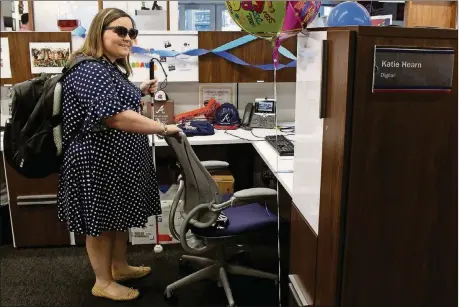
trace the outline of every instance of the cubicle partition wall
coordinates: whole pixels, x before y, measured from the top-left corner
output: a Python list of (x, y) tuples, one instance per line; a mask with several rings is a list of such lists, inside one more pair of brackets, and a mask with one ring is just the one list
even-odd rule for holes
[[(5, 175), (9, 199), (9, 205), (13, 237), (13, 241), (16, 247), (55, 245), (70, 245), (69, 234), (64, 223), (57, 220), (57, 193), (58, 175), (53, 175), (43, 179), (29, 179), (22, 176), (6, 163), (3, 171)], [(44, 52), (54, 46), (67, 46), (71, 51), (71, 32), (2, 32), (0, 37), (8, 39), (11, 73), (11, 78), (1, 78), (1, 86), (18, 83), (38, 76), (36, 70), (45, 70), (52, 71), (56, 67), (39, 67), (40, 64), (34, 64), (30, 49), (34, 46)]]
[[(258, 82), (274, 82), (274, 74), (272, 70), (265, 71), (248, 66), (237, 65), (213, 54), (207, 54), (199, 58), (199, 82), (204, 83), (235, 83)], [(228, 51), (239, 58), (243, 61), (252, 65), (272, 64), (272, 42), (264, 39), (257, 39), (242, 46)], [(225, 44), (247, 35), (245, 32), (218, 32), (202, 31), (198, 32), (199, 42), (199, 48), (207, 50), (212, 50)], [(295, 82), (296, 75), (296, 69), (293, 67), (283, 69), (278, 71), (276, 81), (279, 82)], [(294, 54), (296, 53), (296, 37), (291, 37), (282, 42), (282, 46)], [(281, 54), (279, 57), (279, 63), (286, 64), (291, 61)]]
[(39, 75), (36, 73), (32, 73), (32, 67), (30, 49), (30, 43), (68, 43), (71, 51), (71, 32), (24, 32), (4, 32), (0, 33), (0, 37), (8, 39), (10, 59), (12, 78), (4, 78), (0, 79), (0, 85), (9, 85), (21, 82), (32, 78)]
[[(297, 116), (293, 202), (291, 225), (290, 306), (336, 306), (349, 307), (386, 306), (457, 306), (457, 211), (458, 207), (457, 172), (458, 119), (457, 64), (457, 30), (410, 28), (352, 27), (342, 28), (318, 29), (298, 38), (298, 54), (296, 115)], [(308, 71), (316, 67), (317, 62), (324, 68), (313, 72), (322, 76), (323, 90), (318, 100), (314, 83), (310, 81), (308, 90), (301, 90)], [(310, 118), (309, 124), (301, 124), (298, 117)], [(315, 143), (314, 135), (322, 134), (322, 142)], [(323, 48), (323, 57), (318, 56), (314, 48)], [(301, 51), (308, 51), (306, 57), (300, 57)], [(320, 162), (320, 178), (316, 173)]]

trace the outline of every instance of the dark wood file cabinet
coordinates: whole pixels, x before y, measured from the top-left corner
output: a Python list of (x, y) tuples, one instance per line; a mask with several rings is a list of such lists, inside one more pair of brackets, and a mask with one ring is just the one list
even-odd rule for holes
[[(327, 31), (328, 48), (328, 73), (323, 128), (319, 223), (317, 239), (312, 235), (308, 224), (294, 206), (292, 210), (290, 275), (295, 277), (298, 285), (290, 298), (290, 306), (344, 307), (431, 306), (457, 306), (458, 268), (457, 235), (458, 199), (457, 164), (458, 152), (457, 30), (412, 28), (368, 27), (320, 29), (316, 31)], [(454, 51), (452, 91), (410, 91), (372, 92), (375, 46), (430, 48), (446, 48)], [(297, 298), (307, 298), (308, 304)]]
[(5, 162), (5, 168), (9, 194), (9, 204), (14, 243), (16, 247), (60, 246), (65, 245), (70, 245), (70, 234), (66, 227), (65, 223), (60, 222), (57, 217), (57, 190), (58, 176), (54, 175), (41, 179), (29, 179), (24, 177), (19, 174)]
[(291, 211), (291, 231), (290, 266), (289, 283), (290, 299), (289, 306), (312, 306), (314, 301), (315, 283), (316, 260), (317, 246), (317, 236), (294, 204)]

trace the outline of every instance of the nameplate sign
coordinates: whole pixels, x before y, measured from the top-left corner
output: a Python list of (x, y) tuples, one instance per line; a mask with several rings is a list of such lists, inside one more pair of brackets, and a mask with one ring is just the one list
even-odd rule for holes
[(454, 57), (454, 49), (426, 49), (399, 47), (375, 46), (374, 57), (373, 88), (373, 92), (392, 91), (442, 91), (451, 92), (453, 81)]

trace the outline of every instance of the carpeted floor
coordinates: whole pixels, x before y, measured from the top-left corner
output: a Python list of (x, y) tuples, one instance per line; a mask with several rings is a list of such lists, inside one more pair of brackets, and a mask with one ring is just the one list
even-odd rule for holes
[[(74, 307), (81, 306), (88, 307), (95, 306), (99, 307), (112, 306), (137, 306), (162, 307), (171, 306), (164, 299), (163, 295), (165, 287), (186, 274), (178, 269), (178, 261), (183, 252), (180, 245), (165, 246), (165, 252), (156, 255), (152, 250), (153, 246), (130, 246), (128, 251), (130, 264), (152, 266), (153, 271), (151, 275), (141, 280), (125, 284), (140, 289), (142, 295), (140, 299), (135, 301), (119, 303), (93, 297), (90, 292), (94, 280), (84, 247), (39, 248), (29, 249), (16, 249), (11, 246), (0, 246), (0, 306), (61, 306)], [(234, 297), (238, 306), (278, 306), (278, 290), (273, 282), (245, 277), (229, 276)], [(216, 282), (208, 281), (203, 281), (176, 291), (178, 300), (174, 306), (183, 307), (215, 307), (226, 306), (227, 302), (223, 289), (217, 287)], [(250, 261), (258, 264), (257, 268), (274, 272), (278, 269), (275, 262), (277, 250), (263, 250), (254, 254), (262, 256), (263, 260)]]

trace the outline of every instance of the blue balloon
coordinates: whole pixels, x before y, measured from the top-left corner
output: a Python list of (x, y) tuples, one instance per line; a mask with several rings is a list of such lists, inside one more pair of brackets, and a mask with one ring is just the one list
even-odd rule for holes
[(332, 9), (328, 17), (327, 22), (327, 26), (332, 27), (355, 26), (371, 26), (371, 20), (370, 15), (366, 9), (360, 4), (355, 2), (348, 1), (339, 4)]
[(79, 26), (72, 31), (72, 35), (77, 36), (84, 38), (85, 38), (86, 34), (86, 29), (82, 26), (81, 25)]

